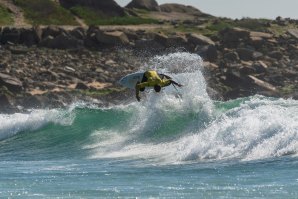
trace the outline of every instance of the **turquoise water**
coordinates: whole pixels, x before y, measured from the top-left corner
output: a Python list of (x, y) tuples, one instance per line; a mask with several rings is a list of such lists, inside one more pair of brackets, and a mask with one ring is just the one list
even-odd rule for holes
[(0, 198), (298, 198), (298, 101), (254, 96), (223, 102), (211, 100), (206, 92), (206, 86), (201, 66), (200, 56), (186, 53), (175, 53), (169, 55), (152, 58), (147, 65), (155, 65), (157, 69), (172, 75), (174, 79), (184, 84), (183, 89), (176, 90), (172, 87), (168, 87), (158, 94), (151, 91), (142, 94), (142, 103), (135, 102), (104, 108), (78, 103), (64, 109), (40, 110), (32, 110), (27, 113), (18, 113), (10, 115), (0, 114)]

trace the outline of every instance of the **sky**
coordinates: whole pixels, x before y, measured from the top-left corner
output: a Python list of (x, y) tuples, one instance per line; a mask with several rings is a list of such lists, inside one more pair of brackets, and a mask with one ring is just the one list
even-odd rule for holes
[[(298, 0), (156, 0), (158, 4), (171, 3), (177, 3), (187, 5), (191, 5), (197, 8), (203, 12), (209, 14), (220, 17), (226, 17), (236, 19), (236, 18), (240, 19), (244, 17), (257, 18), (261, 18), (274, 19), (279, 16), (285, 18), (289, 17), (293, 19), (298, 19)], [(121, 6), (126, 6), (132, 0), (114, 0)]]

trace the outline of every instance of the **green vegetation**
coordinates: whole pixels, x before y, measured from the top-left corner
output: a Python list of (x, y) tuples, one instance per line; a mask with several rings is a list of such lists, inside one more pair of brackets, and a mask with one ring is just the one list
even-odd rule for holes
[(280, 91), (283, 95), (285, 95), (290, 94), (295, 92), (296, 88), (296, 87), (297, 86), (293, 85), (289, 84), (291, 85), (287, 85), (281, 88)]
[(30, 20), (32, 24), (51, 25), (51, 24), (56, 25), (77, 25), (77, 23), (71, 13), (67, 10), (63, 8), (56, 3), (50, 0), (14, 0), (15, 4), (23, 9), (26, 18)]
[(270, 21), (271, 20), (263, 19), (255, 19), (247, 18), (243, 18), (243, 19), (236, 21), (235, 22), (235, 26), (251, 30), (252, 31), (260, 31), (262, 32), (267, 30), (268, 25), (267, 25)]
[(11, 25), (13, 22), (13, 18), (12, 13), (8, 12), (10, 11), (0, 5), (0, 25)]
[(234, 27), (233, 21), (232, 21), (218, 20), (220, 21), (213, 22), (207, 26), (207, 29), (212, 32), (218, 32), (224, 30), (222, 29), (230, 28)]
[(158, 23), (158, 21), (153, 19), (134, 17), (130, 16), (118, 17), (108, 17), (103, 14), (104, 13), (97, 12), (89, 8), (78, 6), (71, 8), (71, 10), (74, 14), (78, 16), (84, 20), (86, 24), (91, 25), (130, 25), (147, 24)]

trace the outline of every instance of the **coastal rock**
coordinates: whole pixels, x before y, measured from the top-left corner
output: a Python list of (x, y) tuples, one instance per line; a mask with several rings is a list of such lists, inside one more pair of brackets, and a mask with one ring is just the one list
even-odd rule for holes
[(224, 55), (223, 56), (226, 61), (235, 62), (239, 61), (240, 59), (238, 53), (234, 51), (229, 52), (224, 53)]
[(30, 109), (31, 108), (44, 108), (48, 103), (49, 105), (49, 100), (46, 96), (42, 95), (29, 95), (31, 96), (24, 97), (21, 101), (20, 103), (22, 106)]
[(269, 91), (276, 92), (277, 89), (272, 85), (269, 83), (259, 79), (257, 77), (250, 75), (248, 75), (249, 79), (257, 86), (261, 87), (261, 88)]
[(128, 38), (127, 37), (124, 32), (120, 31), (114, 31), (110, 32), (98, 31), (96, 34), (96, 38), (98, 42), (109, 45), (119, 45), (128, 44), (129, 42)]
[(174, 36), (169, 36), (167, 40), (167, 47), (175, 47), (177, 48), (182, 47), (186, 48), (188, 47), (187, 42), (187, 40), (185, 36), (183, 35), (172, 35)]
[(48, 48), (59, 49), (70, 49), (79, 48), (83, 46), (83, 41), (76, 39), (70, 36), (64, 35), (66, 34), (62, 34), (54, 38), (50, 36), (40, 42), (40, 46)]
[(203, 14), (201, 11), (194, 7), (190, 6), (188, 6), (180, 4), (170, 3), (166, 3), (168, 4), (163, 4), (159, 6), (161, 11), (164, 12), (172, 12), (183, 13), (187, 13), (195, 16), (199, 16)]
[(213, 45), (206, 45), (204, 46), (197, 46), (197, 48), (195, 50), (196, 53), (200, 55), (203, 59), (207, 61), (214, 62), (216, 61), (218, 57), (217, 48)]
[(20, 39), (20, 30), (16, 28), (5, 27), (2, 31), (1, 42), (3, 44), (12, 43), (14, 44), (18, 44)]
[(124, 16), (125, 14), (124, 9), (119, 6), (114, 0), (59, 0), (60, 4), (64, 7), (69, 8), (77, 6), (80, 6), (87, 7), (91, 9), (101, 13), (108, 16)]
[(289, 34), (294, 38), (297, 40), (298, 40), (298, 29), (290, 29), (286, 32)]
[(221, 38), (223, 45), (232, 48), (237, 47), (242, 41), (246, 41), (249, 40), (250, 36), (250, 32), (246, 30), (239, 28), (227, 28), (219, 32), (219, 34), (221, 37)]
[(282, 59), (283, 55), (280, 51), (271, 51), (273, 52), (269, 52), (268, 55), (270, 57), (275, 59), (280, 60)]
[(18, 78), (10, 76), (10, 75), (2, 73), (0, 73), (0, 86), (6, 86), (9, 91), (14, 92), (18, 92), (22, 90), (23, 89), (23, 85), (21, 81)]
[(273, 40), (273, 35), (269, 33), (260, 32), (256, 32), (252, 31), (251, 33), (250, 31), (250, 41), (248, 43), (254, 47), (258, 49), (260, 48), (268, 42), (268, 40)]
[(158, 44), (159, 43), (164, 46), (167, 46), (168, 40), (168, 36), (165, 35), (160, 33), (155, 33), (154, 36), (154, 42), (155, 40)]
[(38, 44), (41, 40), (41, 30), (38, 28), (33, 28), (27, 29), (23, 28), (22, 30), (21, 28), (20, 39), (19, 43), (21, 44), (24, 44), (28, 46), (30, 46)]
[(0, 93), (0, 113), (4, 113), (9, 114), (17, 111), (17, 110), (13, 105), (11, 102), (11, 101), (8, 95)]
[(78, 82), (76, 85), (75, 89), (85, 90), (89, 89), (88, 85), (86, 85), (86, 84), (82, 82)]
[(157, 2), (154, 0), (133, 0), (125, 7), (128, 8), (132, 8), (143, 9), (151, 11), (159, 11), (159, 7)]
[(72, 37), (77, 39), (80, 40), (84, 40), (86, 36), (86, 32), (84, 28), (80, 27), (76, 28), (70, 31), (69, 33)]
[(193, 46), (195, 47), (199, 45), (215, 45), (215, 43), (209, 38), (203, 35), (198, 34), (194, 33), (189, 33), (191, 34), (187, 34), (186, 37), (188, 41), (188, 44)]
[(262, 61), (258, 61), (256, 62), (251, 66), (255, 69), (256, 73), (265, 73), (267, 71), (268, 67), (268, 65)]
[(42, 30), (42, 39), (46, 38), (50, 36), (54, 38), (58, 36), (59, 34), (60, 36), (63, 32), (65, 33), (66, 31), (61, 28), (60, 28), (57, 26), (51, 25), (47, 27)]
[(236, 51), (238, 54), (241, 60), (248, 61), (256, 60), (257, 59), (263, 56), (263, 54), (261, 53), (248, 48), (240, 48), (236, 49)]

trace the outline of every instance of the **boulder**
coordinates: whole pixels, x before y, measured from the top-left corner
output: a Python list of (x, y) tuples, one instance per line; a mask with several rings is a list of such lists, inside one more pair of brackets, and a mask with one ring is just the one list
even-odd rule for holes
[(21, 28), (20, 39), (19, 44), (24, 44), (28, 46), (30, 46), (38, 44), (41, 40), (41, 29), (39, 28), (28, 28), (30, 29), (23, 28), (22, 30)]
[(20, 35), (20, 30), (16, 28), (5, 27), (2, 31), (1, 42), (3, 44), (10, 43), (17, 44), (19, 43)]
[(72, 37), (77, 39), (80, 40), (84, 40), (86, 37), (86, 32), (84, 28), (80, 27), (76, 28), (70, 31), (69, 33)]
[(217, 48), (213, 45), (208, 45), (204, 46), (198, 46), (195, 50), (196, 53), (200, 55), (203, 59), (211, 62), (215, 62), (216, 61), (218, 57)]
[(187, 40), (185, 36), (181, 35), (175, 35), (173, 36), (169, 36), (167, 40), (167, 47), (177, 47), (175, 48), (182, 47), (187, 47)]
[(279, 60), (281, 60), (283, 56), (283, 53), (279, 51), (271, 51), (273, 52), (269, 52), (268, 55), (269, 57)]
[(154, 36), (154, 42), (155, 40), (158, 44), (159, 43), (164, 46), (167, 46), (168, 40), (168, 36), (165, 35), (161, 33), (155, 33)]
[(250, 32), (250, 41), (249, 43), (256, 48), (260, 48), (269, 40), (273, 40), (273, 35), (269, 33), (259, 32)]
[(240, 58), (239, 57), (238, 53), (234, 51), (230, 51), (232, 52), (226, 52), (223, 56), (226, 61), (236, 62), (239, 61)]
[(67, 35), (63, 34), (60, 35), (54, 38), (50, 36), (41, 41), (39, 45), (42, 47), (50, 48), (55, 49), (70, 49), (79, 48), (83, 46), (83, 41), (79, 40)]
[(109, 32), (99, 31), (96, 33), (96, 37), (97, 41), (103, 44), (112, 45), (119, 45), (128, 44), (129, 42), (129, 41), (125, 33), (121, 31), (115, 31)]
[(29, 96), (28, 96), (22, 99), (20, 103), (21, 103), (22, 106), (28, 109), (35, 108), (43, 108), (49, 104), (49, 100), (46, 96), (42, 95), (31, 95)]
[(10, 99), (8, 95), (0, 93), (0, 113), (4, 113), (9, 114), (13, 113), (17, 111), (12, 104)]
[(298, 40), (298, 29), (290, 29), (286, 32), (289, 34), (295, 39)]
[(251, 81), (251, 82), (255, 84), (256, 86), (269, 91), (273, 91), (274, 92), (278, 90), (274, 87), (274, 86), (269, 83), (259, 79), (257, 77), (250, 75), (248, 75), (248, 77)]
[(82, 82), (78, 82), (76, 85), (75, 89), (85, 90), (89, 89), (88, 85), (86, 85), (86, 84)]
[(8, 90), (12, 92), (18, 92), (22, 90), (23, 89), (23, 85), (21, 81), (18, 78), (10, 76), (10, 75), (2, 73), (0, 73), (0, 86), (4, 86), (7, 87)]
[(256, 37), (264, 39), (272, 39), (273, 38), (273, 34), (261, 32), (259, 32), (251, 31), (253, 32), (249, 32), (251, 38)]
[(258, 61), (254, 63), (253, 63), (252, 67), (255, 69), (256, 73), (262, 73), (266, 72), (268, 68), (267, 64), (266, 64), (262, 61)]
[(236, 50), (241, 60), (248, 61), (252, 61), (258, 59), (263, 56), (263, 54), (259, 52), (253, 50), (249, 48), (240, 48), (236, 49)]
[(143, 39), (135, 41), (135, 46), (134, 46), (136, 50), (149, 51), (147, 50), (152, 51), (153, 51), (157, 53), (159, 52), (157, 51), (160, 51), (164, 49), (164, 46), (163, 46), (159, 43), (152, 39)]
[(167, 12), (171, 13), (169, 12), (185, 13), (193, 15), (199, 16), (203, 14), (201, 11), (194, 7), (190, 6), (188, 6), (180, 4), (170, 3), (166, 3), (168, 4), (163, 4), (159, 6), (161, 11), (163, 12)]
[(215, 45), (215, 43), (209, 38), (203, 35), (198, 34), (194, 33), (189, 33), (191, 34), (187, 34), (186, 37), (188, 41), (189, 44), (192, 45), (196, 46), (199, 45)]
[(50, 36), (54, 38), (58, 36), (59, 34), (60, 36), (63, 32), (65, 33), (66, 31), (64, 29), (60, 28), (59, 27), (54, 25), (51, 25), (47, 27), (42, 30), (42, 39), (46, 38)]
[(227, 71), (221, 78), (224, 84), (230, 87), (235, 88), (239, 87), (240, 86), (247, 85), (247, 79), (241, 76), (241, 74), (237, 71)]
[(250, 36), (250, 32), (246, 30), (239, 28), (227, 28), (219, 32), (219, 34), (221, 37), (222, 42), (225, 46), (230, 47), (237, 47), (241, 41), (245, 41), (249, 40)]
[(132, 8), (143, 9), (151, 11), (159, 11), (159, 7), (157, 2), (154, 0), (133, 0), (125, 7), (128, 8)]

